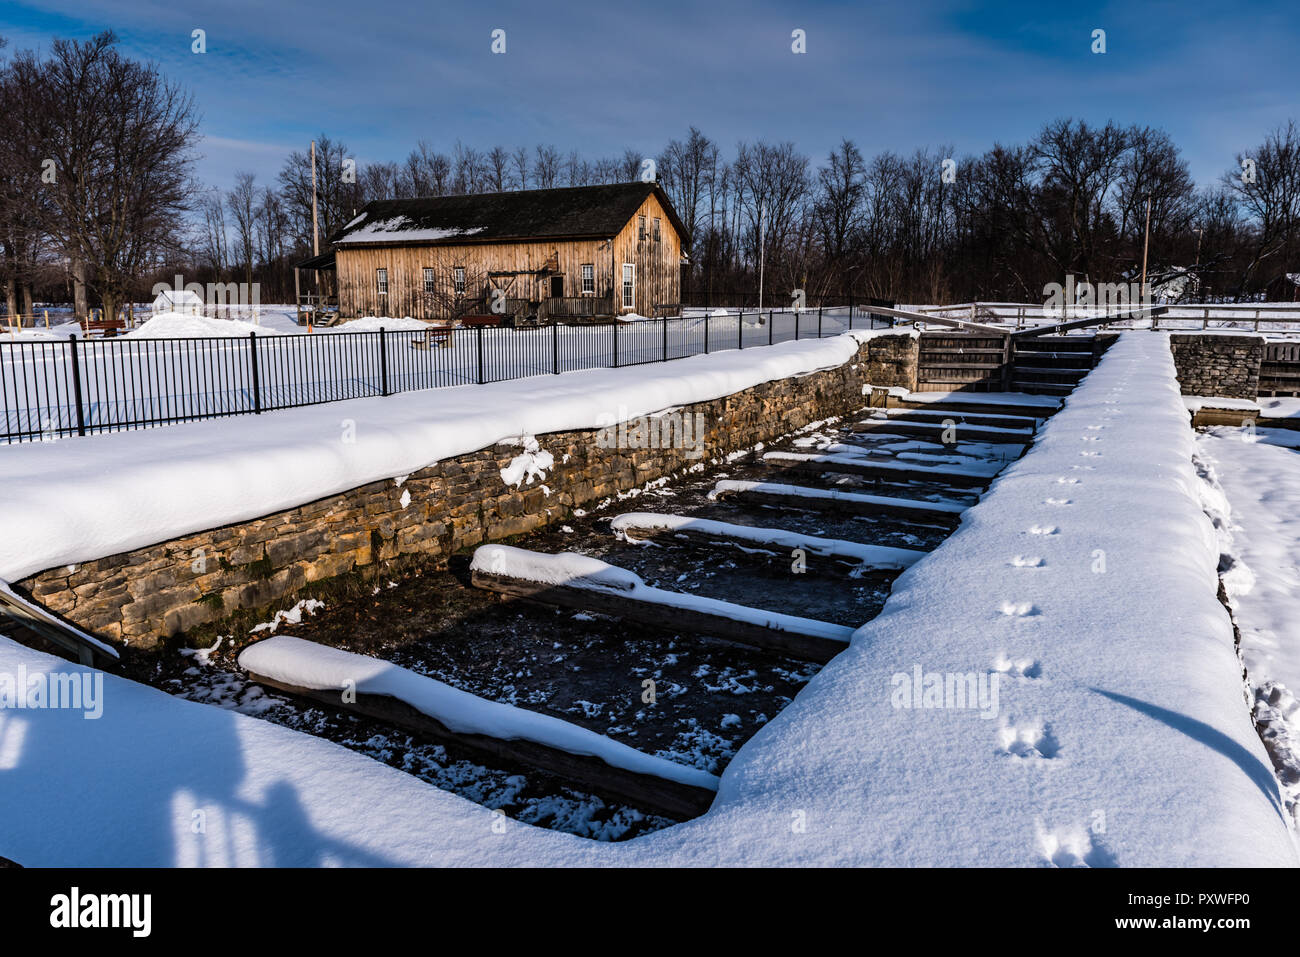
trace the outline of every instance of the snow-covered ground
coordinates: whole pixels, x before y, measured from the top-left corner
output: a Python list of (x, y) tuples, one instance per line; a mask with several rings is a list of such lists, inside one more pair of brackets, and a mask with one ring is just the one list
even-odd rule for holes
[[(84, 427), (92, 431), (279, 409), (298, 405), (598, 368), (624, 367), (711, 352), (762, 347), (795, 339), (837, 335), (849, 328), (848, 310), (778, 314), (771, 325), (759, 325), (733, 315), (605, 325), (459, 329), (430, 343), (427, 324), (411, 318), (362, 318), (310, 335), (294, 323), (292, 313), (265, 310), (256, 321), (162, 313), (123, 336), (109, 339), (81, 337), (77, 358), (78, 384), (72, 379), (72, 348), (59, 331), (27, 330), (19, 337), (0, 337), (0, 392), (4, 416), (0, 433), (39, 438)], [(75, 390), (80, 389), (80, 421)]]
[[(612, 847), (522, 825), (331, 743), (106, 675), (102, 718), (89, 722), (73, 710), (0, 712), (0, 854), (28, 865), (172, 863), (582, 865), (839, 864), (1085, 866), (1296, 865), (1297, 856), (1269, 759), (1249, 718), (1229, 616), (1216, 597), (1219, 549), (1192, 461), (1194, 443), (1164, 335), (1125, 335), (944, 544), (902, 574), (886, 606), (787, 708), (744, 745), (724, 772), (713, 809), (693, 821)], [(543, 430), (528, 415), (583, 421), (593, 403), (662, 409), (668, 388), (624, 373), (583, 375), (585, 411), (574, 395), (543, 394), (540, 413), (518, 408), (504, 434)], [(360, 473), (333, 445), (324, 457), (310, 452), (321, 431), (296, 439), (269, 418), (241, 435), (269, 487), (293, 461), (273, 456), (282, 442), (308, 461), (285, 482), (299, 485), (333, 455), (352, 465), (296, 488), (301, 501)], [(200, 464), (219, 469), (190, 446), (180, 471), (164, 474), (155, 487), (182, 489), (188, 509), (149, 502), (151, 533), (169, 532), (176, 512), (220, 514), (231, 499), (209, 506)], [(411, 418), (370, 449), (380, 474), (404, 474), (439, 446)], [(118, 501), (136, 487), (110, 484), (95, 496), (110, 521), (91, 524), (94, 549), (127, 537)], [(9, 573), (55, 553), (33, 534), (39, 523), (21, 520), (0, 564)], [(0, 669), (81, 670), (0, 639)], [(734, 386), (755, 356), (736, 354), (735, 368), (711, 368), (695, 388)], [(826, 360), (835, 340), (782, 349), (793, 364)], [(0, 504), (0, 524), (22, 518), (23, 500)], [(95, 461), (67, 459), (59, 475), (93, 472)], [(123, 462), (153, 452), (144, 444), (113, 447)], [(274, 507), (283, 490), (267, 487), (254, 497)], [(392, 449), (400, 434), (417, 440), (414, 451)], [(493, 415), (487, 435), (507, 424)]]
[(1207, 487), (1207, 507), (1219, 533), (1223, 579), (1241, 637), (1241, 653), (1254, 699), (1256, 718), (1277, 764), (1291, 811), (1300, 825), (1300, 672), (1300, 433), (1283, 430), (1216, 427), (1199, 434), (1196, 448)]

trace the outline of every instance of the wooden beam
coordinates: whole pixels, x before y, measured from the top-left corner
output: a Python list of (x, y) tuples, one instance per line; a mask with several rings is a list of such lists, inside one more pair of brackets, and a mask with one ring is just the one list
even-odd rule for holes
[[(946, 428), (942, 422), (933, 423), (911, 422), (890, 418), (875, 420), (865, 420), (850, 427), (850, 431), (861, 434), (879, 432), (924, 438), (928, 438), (936, 444), (946, 445), (939, 439)], [(1023, 432), (1018, 430), (1000, 429), (974, 425), (952, 425), (957, 434), (957, 441), (978, 442), (994, 444), (1029, 444), (1033, 439), (1033, 431)]]
[(355, 702), (345, 703), (339, 689), (312, 689), (290, 685), (250, 672), (248, 677), (260, 684), (294, 696), (385, 722), (437, 742), (463, 748), (489, 760), (501, 760), (531, 766), (606, 796), (661, 814), (683, 820), (698, 816), (708, 810), (716, 795), (712, 790), (608, 765), (598, 757), (575, 754), (534, 742), (518, 739), (500, 739), (488, 735), (456, 732), (404, 701), (387, 695), (356, 693)]
[(1125, 313), (1113, 314), (1065, 322), (1049, 326), (1041, 326), (1012, 332), (1011, 337), (1016, 340), (1063, 333), (1070, 330), (1136, 319), (1157, 317), (1168, 312), (1168, 307), (1159, 306), (1148, 309), (1136, 310)]
[(994, 475), (980, 475), (937, 467), (886, 462), (850, 461), (849, 456), (831, 455), (801, 455), (797, 453), (766, 453), (763, 458), (764, 463), (794, 470), (815, 473), (839, 473), (887, 479), (901, 482), (914, 481), (938, 482), (956, 486), (978, 488), (987, 487)]
[[(853, 628), (808, 620), (808, 628), (802, 631), (771, 628), (722, 613), (711, 613), (703, 609), (668, 605), (661, 602), (642, 600), (628, 593), (618, 593), (571, 584), (555, 585), (474, 569), (470, 578), (474, 586), (513, 597), (612, 616), (653, 628), (709, 636), (749, 646), (763, 651), (825, 664), (846, 647)], [(712, 603), (721, 610), (728, 606), (747, 611), (747, 607), (719, 601)], [(827, 636), (839, 632), (840, 638)]]
[(847, 512), (854, 515), (883, 515), (903, 518), (910, 521), (949, 527), (959, 524), (962, 513), (967, 506), (945, 505), (937, 503), (831, 490), (767, 483), (753, 483), (721, 481), (710, 495), (716, 498), (734, 497), (780, 503), (803, 509)]

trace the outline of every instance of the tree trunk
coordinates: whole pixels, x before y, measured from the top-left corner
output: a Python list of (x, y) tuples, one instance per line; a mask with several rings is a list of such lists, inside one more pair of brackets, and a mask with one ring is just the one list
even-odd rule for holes
[(84, 321), (88, 312), (87, 293), (84, 275), (84, 264), (80, 259), (73, 257), (71, 266), (74, 288), (74, 315), (78, 322)]

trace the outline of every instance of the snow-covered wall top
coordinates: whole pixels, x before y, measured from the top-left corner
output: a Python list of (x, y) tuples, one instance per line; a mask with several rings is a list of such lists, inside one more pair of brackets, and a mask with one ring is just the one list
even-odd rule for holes
[(381, 480), (410, 474), (438, 461), (488, 447), (502, 440), (558, 431), (588, 429), (682, 405), (715, 399), (767, 382), (840, 366), (856, 356), (861, 336), (855, 333), (627, 368), (585, 371), (367, 399), (148, 430), (5, 447), (0, 453), (0, 530), (0, 579), (15, 581), (42, 570), (117, 554), (195, 532), (257, 518)]

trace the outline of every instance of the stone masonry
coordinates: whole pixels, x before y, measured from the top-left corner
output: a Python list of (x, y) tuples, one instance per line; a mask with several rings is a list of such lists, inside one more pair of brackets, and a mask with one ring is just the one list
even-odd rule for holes
[(1260, 372), (1264, 351), (1264, 338), (1256, 335), (1182, 334), (1173, 333), (1169, 339), (1182, 394), (1255, 400), (1258, 394)]
[(517, 445), (499, 445), (433, 464), (409, 476), (400, 486), (391, 478), (255, 520), (214, 529), (74, 566), (48, 569), (18, 583), (35, 600), (104, 639), (145, 648), (199, 625), (221, 620), (237, 610), (282, 607), (306, 584), (384, 563), (402, 555), (422, 555), (440, 564), (460, 549), (533, 531), (567, 517), (573, 509), (593, 504), (699, 462), (768, 441), (816, 421), (863, 408), (865, 385), (915, 387), (917, 340), (909, 335), (891, 335), (862, 342), (857, 357), (838, 368), (763, 384), (731, 395), (681, 408), (682, 416), (704, 414), (703, 456), (693, 443), (683, 448), (604, 448), (595, 429), (536, 436), (541, 448), (553, 454), (555, 465), (543, 481), (517, 488), (506, 486), (500, 473), (522, 449)]

